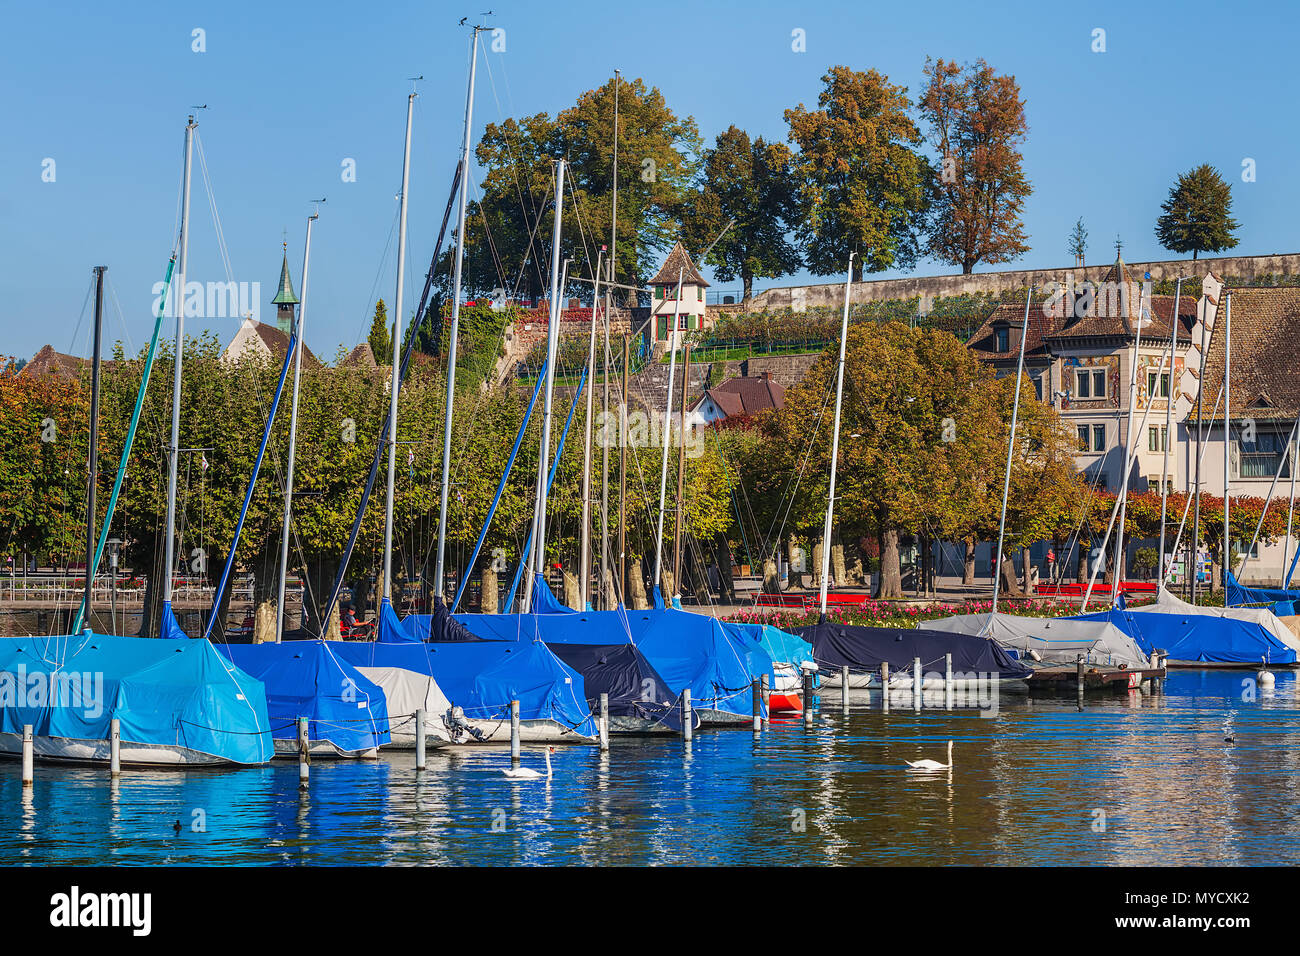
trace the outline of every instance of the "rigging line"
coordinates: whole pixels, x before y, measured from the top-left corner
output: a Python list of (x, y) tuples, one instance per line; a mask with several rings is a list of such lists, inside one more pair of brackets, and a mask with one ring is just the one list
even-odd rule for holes
[(478, 192), (477, 186), (471, 182), (470, 186), (474, 193), (479, 216), (482, 222), (489, 251), (498, 280), (501, 286), (505, 286), (505, 276), (503, 263), (492, 235), (486, 212), (482, 194)]
[(94, 279), (93, 272), (83, 300), (77, 323), (69, 340), (69, 352), (83, 354), (89, 353), (90, 347), (89, 329), (82, 348), (78, 349), (77, 343), (86, 315), (87, 307), (94, 289)]
[(219, 252), (226, 275), (227, 281), (234, 281), (233, 272), (219, 214), (201, 140), (196, 128), (194, 137), (206, 191), (212, 215), (217, 238)]
[(131, 337), (129, 328), (125, 321), (124, 314), (113, 283), (106, 274), (106, 284), (109, 290), (110, 295), (122, 329), (122, 333), (127, 345), (128, 355), (134, 352), (134, 345)]

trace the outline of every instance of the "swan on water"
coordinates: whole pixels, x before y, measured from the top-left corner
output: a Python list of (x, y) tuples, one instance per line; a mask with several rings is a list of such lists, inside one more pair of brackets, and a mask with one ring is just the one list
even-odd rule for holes
[(946, 764), (942, 764), (934, 760), (926, 758), (915, 762), (909, 761), (905, 761), (908, 765), (909, 769), (923, 771), (935, 771), (952, 769), (952, 756), (953, 740), (948, 740), (948, 760)]
[(555, 747), (551, 746), (544, 751), (546, 763), (546, 770), (545, 774), (530, 768), (512, 768), (502, 771), (503, 775), (509, 778), (520, 779), (552, 779), (553, 773), (550, 756), (554, 751)]

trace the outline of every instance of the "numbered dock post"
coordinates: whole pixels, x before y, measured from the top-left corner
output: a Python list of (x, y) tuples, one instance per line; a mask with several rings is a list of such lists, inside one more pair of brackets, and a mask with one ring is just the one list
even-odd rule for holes
[(752, 696), (753, 730), (756, 734), (761, 731), (762, 719), (761, 692), (760, 681), (756, 678), (751, 682)]
[(768, 726), (770, 719), (770, 693), (769, 678), (767, 674), (760, 675), (760, 685), (762, 708), (763, 723), (764, 727)]
[(34, 776), (34, 758), (33, 725), (24, 725), (22, 733), (22, 764), (21, 768), (22, 782), (22, 787), (29, 788), (33, 786)]
[(841, 705), (842, 711), (847, 712), (849, 708), (849, 670), (848, 665), (841, 665)]
[(608, 693), (601, 693), (599, 700), (599, 746), (601, 751), (609, 751), (609, 700)]
[(520, 763), (520, 702), (513, 699), (510, 703), (510, 748), (512, 768), (518, 768)]
[(110, 775), (114, 777), (120, 775), (120, 719), (112, 718), (110, 722)]
[(883, 710), (887, 712), (889, 709), (889, 665), (887, 661), (881, 661), (880, 670), (882, 689), (882, 700)]
[(1081, 656), (1076, 663), (1077, 695), (1081, 705), (1084, 696), (1085, 680), (1084, 673), (1085, 667), (1084, 662)]
[(308, 727), (308, 719), (300, 716), (297, 721), (297, 737), (299, 756), (299, 790), (307, 790), (309, 786), (309, 771), (310, 761)]
[(681, 697), (682, 735), (684, 740), (688, 742), (692, 740), (692, 726), (693, 720), (692, 716), (691, 693), (689, 688), (684, 688)]
[(814, 713), (813, 710), (813, 684), (814, 680), (812, 671), (806, 668), (802, 670), (803, 680), (803, 713), (805, 725), (810, 726), (813, 722)]
[(920, 710), (922, 706), (922, 683), (921, 658), (915, 657), (913, 664), (913, 682), (914, 704), (914, 710)]
[(421, 708), (415, 712), (416, 727), (415, 734), (415, 746), (416, 750), (415, 763), (417, 771), (425, 770), (426, 763), (426, 742), (425, 711)]
[(945, 700), (947, 709), (952, 709), (954, 705), (955, 688), (953, 674), (953, 667), (952, 654), (948, 652), (945, 656)]

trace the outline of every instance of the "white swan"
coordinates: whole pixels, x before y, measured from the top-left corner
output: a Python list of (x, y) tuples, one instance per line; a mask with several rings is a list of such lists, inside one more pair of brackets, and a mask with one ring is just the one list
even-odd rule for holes
[(513, 768), (502, 771), (504, 776), (515, 779), (552, 779), (553, 773), (550, 756), (554, 751), (554, 747), (548, 747), (544, 752), (547, 770), (545, 774), (530, 768)]
[(905, 761), (908, 765), (909, 769), (919, 771), (932, 771), (949, 770), (953, 768), (952, 756), (953, 740), (948, 740), (948, 760), (946, 764), (941, 764), (934, 760), (926, 758), (915, 762), (909, 761)]

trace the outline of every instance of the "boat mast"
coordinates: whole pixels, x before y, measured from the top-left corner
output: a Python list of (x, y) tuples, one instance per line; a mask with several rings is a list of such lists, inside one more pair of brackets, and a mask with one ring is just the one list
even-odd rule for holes
[(1179, 276), (1176, 282), (1175, 299), (1171, 327), (1169, 370), (1169, 387), (1165, 389), (1166, 411), (1166, 421), (1163, 442), (1163, 460), (1161, 476), (1161, 512), (1159, 558), (1159, 578), (1162, 588), (1165, 577), (1166, 540), (1166, 523), (1170, 435), (1172, 424), (1172, 411), (1174, 399), (1174, 390), (1176, 355), (1176, 347), (1179, 319), (1179, 307), (1181, 287), (1184, 277)]
[(587, 391), (582, 487), (579, 580), (582, 607), (575, 610), (584, 610), (589, 599), (590, 587), (590, 533), (591, 487), (590, 477), (591, 461), (592, 421), (594, 406), (594, 385), (596, 342), (596, 326), (599, 309), (599, 287), (603, 253), (603, 247), (598, 257), (594, 278), (592, 316), (589, 337), (589, 353), (587, 367), (587, 382), (592, 385)]
[(602, 467), (601, 512), (601, 574), (598, 592), (600, 596), (599, 609), (609, 609), (611, 604), (608, 585), (610, 581), (609, 564), (608, 494), (609, 488), (609, 370), (610, 348), (609, 334), (610, 296), (607, 288), (605, 295), (605, 306), (602, 318), (603, 348), (602, 360), (603, 380), (602, 412), (604, 425), (601, 447)]
[(1137, 445), (1132, 434), (1137, 394), (1137, 367), (1140, 351), (1140, 342), (1143, 319), (1141, 304), (1140, 296), (1135, 334), (1133, 354), (1130, 370), (1130, 379), (1126, 433), (1126, 448), (1133, 448), (1132, 454), (1126, 455), (1125, 471), (1122, 477), (1119, 492), (1121, 496), (1114, 561), (1112, 598), (1116, 600), (1121, 592), (1126, 564), (1124, 560), (1124, 530), (1126, 518), (1128, 489), (1132, 465), (1136, 458)]
[(101, 361), (101, 349), (104, 275), (107, 266), (97, 266), (93, 269), (95, 276), (95, 298), (92, 367), (92, 382), (89, 433), (89, 461), (87, 495), (87, 527), (84, 608), (84, 620), (88, 631), (93, 598), (93, 579), (95, 571), (96, 519), (96, 490), (98, 470), (98, 431)]
[(449, 497), (452, 427), (463, 260), (466, 237), (467, 184), (476, 66), (477, 40), (481, 27), (474, 26), (471, 38), (470, 65), (461, 160), (462, 169), (466, 171), (462, 179), (458, 203), (457, 245), (453, 274), (452, 309), (447, 360), (444, 433), (439, 516), (437, 536), (437, 550), (433, 588), (434, 600), (443, 601), (446, 529)]
[(630, 334), (623, 333), (622, 392), (619, 415), (619, 497), (618, 520), (619, 598), (626, 608), (627, 602), (628, 571), (626, 557), (626, 449), (628, 421), (630, 347)]
[[(682, 591), (680, 580), (685, 459), (685, 440), (687, 401), (690, 379), (690, 343), (684, 346), (683, 381), (680, 403), (681, 415), (678, 434), (679, 441), (677, 487), (676, 486), (673, 562), (673, 583), (674, 597), (679, 605)], [(665, 426), (665, 435), (671, 434), (670, 420)]]
[(1201, 456), (1204, 425), (1202, 418), (1202, 403), (1203, 387), (1207, 365), (1207, 324), (1203, 315), (1199, 319), (1202, 330), (1201, 345), (1199, 355), (1200, 367), (1198, 376), (1199, 382), (1197, 396), (1196, 419), (1197, 423), (1195, 477), (1196, 495), (1195, 500), (1192, 545), (1190, 560), (1190, 600), (1195, 605), (1197, 598), (1199, 567), (1199, 523), (1202, 485), (1201, 480)]
[(279, 569), (275, 640), (277, 644), (283, 641), (287, 576), (291, 530), (291, 523), (300, 376), (302, 362), (305, 309), (308, 296), (309, 261), (312, 226), (319, 214), (315, 213), (308, 217), (301, 282), (302, 291), (297, 312), (295, 334), (293, 340), (295, 351), (288, 452), (286, 468), (280, 564)]
[[(387, 476), (382, 574), (380, 592), (380, 604), (387, 599), (390, 603), (393, 590), (391, 578), (397, 433), (397, 413), (400, 373), (397, 352), (401, 338), (407, 222), (410, 153), (413, 107), (416, 92), (408, 94), (408, 101), (401, 190), (399, 200), (399, 235), (397, 258), (397, 279), (391, 343), (391, 371), (388, 443), (389, 447)], [(462, 195), (464, 189), (462, 176)]]
[(676, 353), (676, 337), (684, 267), (679, 267), (679, 277), (676, 287), (675, 305), (671, 326), (668, 330), (667, 340), (670, 356), (668, 386), (663, 428), (660, 437), (662, 449), (661, 480), (658, 521), (655, 539), (655, 566), (652, 588), (661, 588), (662, 542), (665, 507), (668, 454)]
[[(559, 323), (561, 317), (560, 298), (563, 292), (563, 283), (560, 279), (563, 193), (566, 161), (560, 158), (556, 163), (555, 189), (554, 200), (555, 204), (550, 269), (551, 293), (549, 306), (545, 395), (534, 516), (534, 532), (527, 566), (535, 573), (543, 573), (545, 558), (545, 530), (548, 471), (553, 400), (554, 372), (558, 342)], [(533, 574), (526, 574), (523, 610), (527, 614), (530, 610), (533, 590)]]
[(1225, 317), (1225, 353), (1224, 388), (1225, 392), (1224, 413), (1223, 514), (1224, 515), (1223, 572), (1223, 583), (1226, 588), (1228, 570), (1231, 568), (1231, 549), (1229, 503), (1231, 420), (1231, 386), (1230, 369), (1231, 347), (1231, 307), (1232, 295), (1229, 291), (1226, 296)]
[(168, 461), (168, 491), (164, 537), (163, 604), (165, 611), (171, 607), (175, 566), (175, 530), (179, 445), (179, 424), (182, 376), (186, 282), (193, 132), (197, 127), (191, 114), (186, 125), (182, 198), (176, 306), (176, 331), (173, 376), (172, 411), (170, 442), (166, 450)]
[(1002, 553), (1005, 535), (1006, 514), (1014, 453), (1017, 422), (1031, 304), (1035, 286), (1031, 285), (1027, 292), (1025, 315), (1023, 320), (1019, 355), (1017, 367), (1012, 419), (1008, 444), (1008, 448), (997, 549), (993, 556), (993, 597), (988, 627), (991, 628), (997, 613), (997, 604), (999, 596)]
[(846, 273), (845, 296), (840, 341), (835, 408), (828, 495), (828, 503), (824, 528), (820, 591), (820, 612), (823, 620), (827, 613), (827, 600), (834, 501), (836, 485), (839, 436), (841, 421), (842, 395), (846, 361), (846, 349), (853, 263), (856, 253), (851, 251)]

